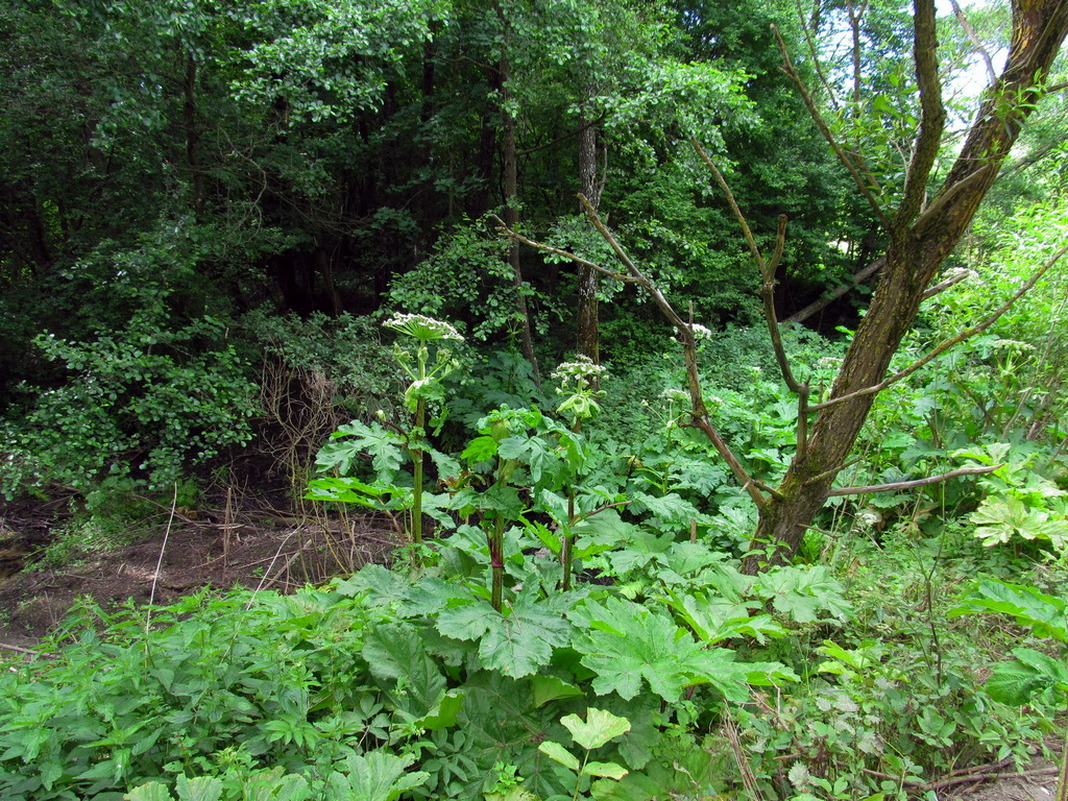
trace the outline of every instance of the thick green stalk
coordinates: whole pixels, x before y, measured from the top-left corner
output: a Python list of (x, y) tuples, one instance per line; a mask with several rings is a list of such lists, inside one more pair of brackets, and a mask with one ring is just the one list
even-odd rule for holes
[[(418, 544), (422, 542), (422, 504), (423, 482), (423, 450), (419, 448), (411, 448), (410, 453), (413, 460), (413, 493), (411, 531), (413, 542)], [(415, 433), (421, 440), (424, 431), (426, 410), (424, 399), (418, 399), (416, 408)]]
[(503, 533), (505, 522), (502, 517), (497, 517), (494, 522), (493, 527), (488, 536), (488, 541), (491, 565), (492, 584), (491, 591), (491, 605), (498, 612), (502, 611), (503, 599), (504, 567), (503, 560)]
[(562, 543), (561, 556), (563, 571), (563, 577), (562, 588), (565, 592), (571, 590), (572, 564), (572, 557), (574, 537), (572, 527), (575, 522), (574, 504), (575, 498), (575, 493), (572, 488), (568, 494), (568, 523), (565, 529)]

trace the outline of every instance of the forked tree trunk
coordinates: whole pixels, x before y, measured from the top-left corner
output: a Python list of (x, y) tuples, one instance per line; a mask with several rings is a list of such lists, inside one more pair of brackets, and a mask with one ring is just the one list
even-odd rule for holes
[(852, 394), (878, 385), (886, 377), (890, 361), (916, 317), (924, 293), (941, 266), (966, 231), (1040, 95), (1040, 86), (1068, 31), (1068, 2), (1064, 0), (1016, 0), (1013, 4), (1013, 35), (1005, 70), (987, 94), (958, 159), (934, 198), (925, 204), (925, 184), (941, 139), (941, 102), (933, 51), (934, 8), (932, 0), (916, 0), (916, 59), (923, 115), (901, 207), (892, 218), (885, 218), (890, 241), (877, 289), (844, 359), (826, 408), (820, 409), (805, 447), (796, 454), (779, 488), (762, 502), (752, 555), (747, 558), (743, 569), (751, 573), (794, 556), (806, 529), (826, 502), (834, 479), (845, 463), (878, 393)]

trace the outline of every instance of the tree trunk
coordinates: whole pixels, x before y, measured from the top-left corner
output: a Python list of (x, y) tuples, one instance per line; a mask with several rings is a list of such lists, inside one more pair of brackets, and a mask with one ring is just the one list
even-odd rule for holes
[[(518, 198), (518, 156), (515, 138), (516, 122), (510, 108), (511, 95), (509, 83), (511, 77), (508, 56), (509, 24), (499, 3), (495, 3), (495, 7), (502, 31), (502, 49), (497, 71), (497, 85), (502, 124), (502, 166), (505, 209), (504, 220), (509, 229), (515, 230), (519, 219)], [(533, 342), (529, 313), (524, 292), (519, 246), (514, 240), (509, 247), (508, 260), (512, 270), (522, 349), (525, 357), (531, 364), (535, 383), (540, 386), (540, 375)]]
[[(578, 268), (577, 345), (577, 352), (588, 357), (595, 364), (599, 364), (598, 273), (592, 267), (579, 263)], [(584, 117), (581, 121), (582, 127), (579, 136), (579, 159), (580, 191), (596, 209), (598, 205), (599, 195), (597, 184), (597, 140), (596, 127)]]
[(922, 92), (926, 80), (928, 89), (923, 99), (924, 113), (902, 204), (888, 225), (889, 245), (877, 289), (844, 359), (826, 408), (820, 410), (806, 444), (800, 447), (777, 491), (763, 502), (751, 555), (745, 560), (744, 571), (751, 573), (793, 557), (806, 529), (825, 502), (837, 473), (843, 468), (878, 393), (853, 394), (877, 386), (886, 376), (890, 361), (916, 317), (925, 291), (968, 227), (1041, 93), (1034, 87), (1043, 80), (1068, 30), (1068, 3), (1063, 0), (1017, 0), (1013, 5), (1013, 36), (1006, 67), (998, 81), (987, 91), (981, 110), (948, 177), (924, 210), (926, 173), (933, 163), (941, 137), (940, 100), (932, 96), (938, 87), (933, 52), (924, 52), (921, 26), (928, 25), (929, 42), (933, 42), (933, 3), (929, 0), (916, 0), (917, 72)]

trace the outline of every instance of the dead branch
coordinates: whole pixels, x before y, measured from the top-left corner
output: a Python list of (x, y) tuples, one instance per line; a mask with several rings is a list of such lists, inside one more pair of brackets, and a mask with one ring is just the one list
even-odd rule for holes
[[(786, 233), (787, 219), (784, 214), (779, 217), (775, 249), (770, 263), (765, 261), (749, 225), (723, 175), (697, 140), (691, 138), (691, 143), (723, 192), (744, 236), (754, 260), (761, 273), (761, 286), (760, 293), (764, 308), (764, 314), (776, 359), (784, 380), (790, 390), (799, 396), (807, 399), (809, 388), (795, 379), (783, 346), (774, 304), (775, 275), (783, 254)], [(799, 437), (799, 446), (803, 438)]]
[(969, 277), (970, 272), (966, 270), (960, 270), (945, 280), (926, 289), (922, 296), (922, 300), (926, 300), (948, 289)]
[(813, 98), (789, 56), (786, 45), (777, 28), (773, 24), (772, 29), (784, 60), (783, 64), (780, 68), (788, 76), (798, 89), (810, 115), (840, 161), (853, 178), (859, 190), (868, 202), (884, 229), (891, 230), (891, 221), (870, 188), (879, 189), (878, 183), (873, 176), (866, 172), (862, 174), (861, 167), (847, 154), (830, 129), (819, 110)]
[(993, 466), (969, 467), (961, 468), (941, 474), (920, 479), (876, 485), (838, 488), (828, 491), (828, 496), (844, 496), (899, 491), (940, 483), (961, 476), (984, 474), (992, 472), (1002, 467), (1004, 462)]
[(727, 464), (735, 478), (750, 496), (759, 509), (766, 501), (751, 477), (712, 424), (703, 399), (696, 356), (696, 340), (692, 326), (680, 317), (656, 285), (640, 271), (602, 220), (596, 210), (585, 196), (579, 193), (578, 197), (592, 223), (636, 281), (652, 298), (659, 309), (676, 329), (682, 342), (692, 409), (692, 424), (705, 434)]
[(979, 324), (942, 343), (925, 356), (908, 367), (879, 383), (811, 406), (808, 412), (816, 412), (861, 396), (878, 393), (920, 369), (956, 345), (987, 329), (1006, 312), (1037, 283), (1046, 272), (1053, 267), (1068, 250), (1067, 243), (1049, 259), (1009, 300)]
[(490, 215), (497, 225), (497, 231), (501, 234), (518, 242), (534, 248), (542, 252), (553, 254), (580, 264), (621, 282), (632, 283), (638, 283), (637, 278), (603, 268), (599, 265), (573, 253), (550, 245), (532, 240), (512, 230), (496, 215)]
[(653, 300), (662, 313), (675, 328), (682, 343), (692, 407), (691, 424), (705, 434), (728, 466), (737, 481), (745, 490), (760, 509), (766, 501), (751, 477), (711, 423), (701, 390), (696, 357), (696, 340), (692, 326), (682, 319), (659, 289), (636, 265), (601, 219), (596, 210), (584, 195), (578, 196), (592, 224), (627, 270), (628, 275), (611, 271), (569, 252), (528, 238), (516, 232), (498, 218), (494, 218), (502, 235), (541, 251), (583, 263), (601, 273), (620, 280), (639, 285)]
[(807, 409), (810, 390), (808, 385), (797, 381), (792, 372), (782, 341), (774, 303), (774, 290), (776, 273), (784, 251), (787, 223), (786, 215), (779, 216), (774, 253), (769, 263), (765, 261), (746, 218), (740, 208), (725, 178), (696, 138), (692, 138), (691, 143), (723, 192), (748, 244), (752, 256), (761, 274), (760, 294), (764, 310), (764, 316), (773, 347), (774, 354), (782, 376), (789, 389), (798, 396), (797, 454), (802, 459), (807, 451)]
[(991, 56), (979, 37), (974, 27), (966, 17), (957, 0), (950, 0), (952, 10), (955, 16), (982, 59), (986, 69), (989, 84), (995, 84), (997, 77)]
[(841, 285), (812, 303), (787, 318), (785, 322), (801, 322), (817, 312), (827, 307), (832, 302), (864, 282), (882, 268), (885, 264), (885, 255), (872, 262), (853, 276), (850, 282)]

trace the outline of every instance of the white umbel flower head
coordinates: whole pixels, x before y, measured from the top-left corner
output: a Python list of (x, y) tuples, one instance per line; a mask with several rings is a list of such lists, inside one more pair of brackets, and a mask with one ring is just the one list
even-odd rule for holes
[(412, 337), (422, 342), (437, 340), (444, 340), (463, 341), (463, 337), (451, 324), (428, 317), (424, 315), (414, 314), (394, 313), (384, 322), (383, 326)]

